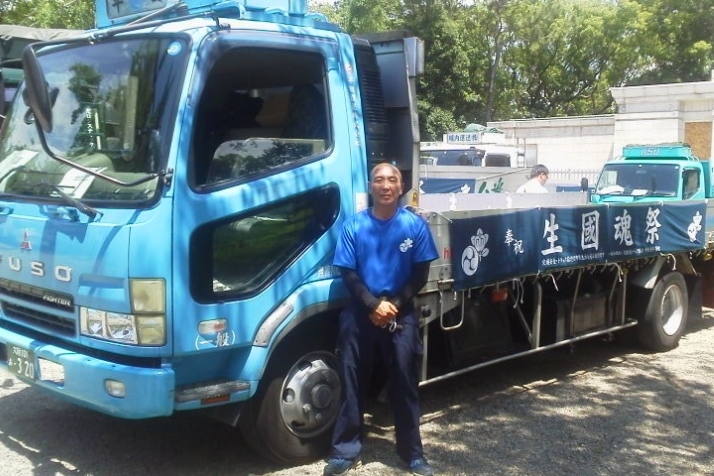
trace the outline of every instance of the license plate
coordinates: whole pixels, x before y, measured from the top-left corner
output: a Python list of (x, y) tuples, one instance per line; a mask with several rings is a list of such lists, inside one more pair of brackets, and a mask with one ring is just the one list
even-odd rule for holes
[(35, 357), (33, 351), (12, 345), (8, 345), (8, 367), (11, 372), (23, 378), (31, 380), (35, 380), (36, 376)]

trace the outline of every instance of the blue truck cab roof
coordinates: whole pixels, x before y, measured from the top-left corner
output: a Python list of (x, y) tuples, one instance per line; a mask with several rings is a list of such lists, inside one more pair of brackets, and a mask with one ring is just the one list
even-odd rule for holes
[(685, 144), (675, 143), (677, 144), (645, 145), (628, 145), (623, 148), (622, 160), (631, 160), (652, 159), (657, 160), (661, 159), (672, 160), (699, 160), (692, 154), (691, 147)]

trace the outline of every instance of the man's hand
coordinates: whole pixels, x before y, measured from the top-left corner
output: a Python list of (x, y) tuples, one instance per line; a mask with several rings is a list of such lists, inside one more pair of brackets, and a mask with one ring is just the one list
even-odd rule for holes
[(393, 319), (397, 317), (398, 311), (397, 307), (392, 303), (388, 301), (383, 300), (373, 312), (369, 316), (372, 323), (377, 326), (381, 327), (386, 325)]

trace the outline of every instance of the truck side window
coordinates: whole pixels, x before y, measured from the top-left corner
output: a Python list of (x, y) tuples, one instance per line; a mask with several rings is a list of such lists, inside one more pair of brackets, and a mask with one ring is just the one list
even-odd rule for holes
[(235, 46), (222, 51), (218, 56), (205, 83), (196, 115), (192, 149), (196, 185), (228, 184), (275, 172), (298, 163), (317, 158), (331, 147), (331, 131), (328, 110), (325, 59), (318, 53), (293, 50)]
[(683, 193), (683, 199), (688, 199), (692, 197), (699, 191), (700, 187), (700, 179), (698, 170), (685, 170), (683, 173), (683, 182), (684, 186)]
[(191, 256), (190, 261), (191, 293), (198, 302), (214, 302), (222, 300), (243, 298), (255, 294), (265, 287), (305, 250), (324, 234), (334, 222), (339, 210), (339, 190), (334, 184), (279, 201), (221, 221), (209, 223), (198, 229), (191, 238)]

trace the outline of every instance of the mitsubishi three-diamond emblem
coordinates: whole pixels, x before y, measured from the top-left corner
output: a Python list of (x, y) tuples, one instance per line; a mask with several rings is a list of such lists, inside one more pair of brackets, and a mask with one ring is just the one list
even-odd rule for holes
[(20, 249), (25, 250), (32, 250), (32, 246), (29, 240), (29, 235), (27, 230), (25, 228), (23, 235), (22, 241), (20, 243)]

